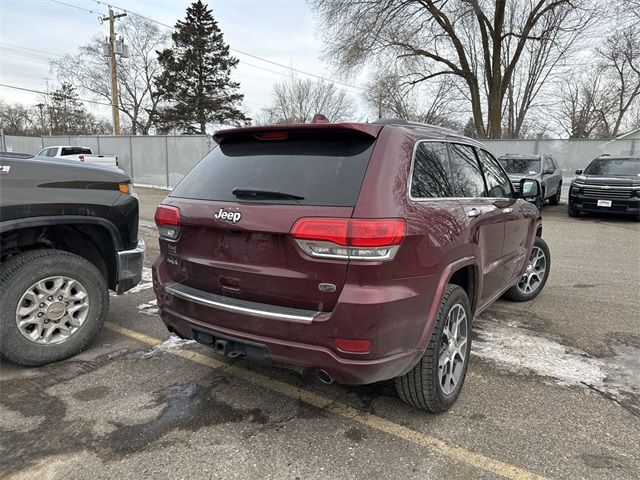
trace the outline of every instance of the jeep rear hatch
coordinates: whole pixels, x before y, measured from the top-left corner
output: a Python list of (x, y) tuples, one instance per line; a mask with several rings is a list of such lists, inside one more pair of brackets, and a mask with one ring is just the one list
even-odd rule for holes
[[(224, 132), (216, 135), (217, 146), (176, 187), (164, 204), (179, 209), (179, 238), (177, 242), (161, 242), (168, 270), (173, 280), (194, 288), (239, 299), (289, 307), (327, 311), (333, 308), (344, 283), (348, 261), (329, 258), (315, 258), (304, 252), (291, 235), (292, 228), (301, 217), (317, 217), (347, 221), (352, 215), (380, 126), (367, 132), (349, 127), (330, 128), (326, 125), (306, 125), (302, 127), (250, 128)], [(326, 228), (331, 229), (335, 225), (329, 222)]]

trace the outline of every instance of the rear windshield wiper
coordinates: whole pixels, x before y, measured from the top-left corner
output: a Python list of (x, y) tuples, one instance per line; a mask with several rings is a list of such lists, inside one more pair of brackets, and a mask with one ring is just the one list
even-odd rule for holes
[(261, 198), (280, 199), (303, 200), (304, 196), (278, 191), (254, 188), (237, 188), (237, 187), (232, 190), (233, 195), (239, 198)]

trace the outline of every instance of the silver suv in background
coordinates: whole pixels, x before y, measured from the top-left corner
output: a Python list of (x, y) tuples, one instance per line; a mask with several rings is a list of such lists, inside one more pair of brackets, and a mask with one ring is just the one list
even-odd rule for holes
[(538, 180), (542, 187), (542, 194), (535, 203), (540, 211), (545, 200), (549, 200), (550, 205), (558, 205), (560, 201), (563, 177), (562, 172), (558, 165), (550, 155), (544, 154), (507, 154), (498, 158), (509, 177), (515, 190), (518, 190), (520, 180), (524, 178), (530, 178)]

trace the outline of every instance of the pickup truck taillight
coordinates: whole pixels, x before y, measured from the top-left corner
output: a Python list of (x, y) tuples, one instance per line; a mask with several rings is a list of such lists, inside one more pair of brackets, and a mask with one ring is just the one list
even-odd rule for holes
[(176, 207), (164, 205), (159, 205), (156, 210), (155, 215), (155, 222), (158, 228), (159, 236), (162, 238), (173, 240), (177, 239), (180, 233), (181, 222), (180, 209)]
[(291, 230), (291, 234), (303, 251), (313, 257), (350, 260), (379, 261), (389, 260), (393, 258), (406, 233), (406, 222), (401, 219), (354, 219), (332, 218), (302, 218), (295, 223)]

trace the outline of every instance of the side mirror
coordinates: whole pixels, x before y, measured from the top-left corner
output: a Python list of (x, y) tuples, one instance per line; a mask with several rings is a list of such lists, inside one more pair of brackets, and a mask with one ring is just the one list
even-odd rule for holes
[(544, 172), (544, 174), (551, 174), (555, 173), (555, 170), (552, 168), (547, 168)]
[(576, 171), (575, 169), (575, 174), (577, 175), (581, 175), (583, 172), (583, 170), (581, 169), (577, 169)]
[(526, 178), (520, 180), (520, 197), (528, 201), (536, 201), (540, 195), (541, 189), (540, 184), (537, 180), (533, 179)]

